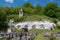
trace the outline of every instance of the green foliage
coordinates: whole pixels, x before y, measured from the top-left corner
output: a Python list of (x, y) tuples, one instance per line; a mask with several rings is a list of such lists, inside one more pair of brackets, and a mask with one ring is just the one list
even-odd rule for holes
[(7, 23), (3, 22), (0, 22), (0, 30), (3, 30), (1, 31), (6, 30), (7, 30), (8, 26)]
[(33, 14), (34, 9), (30, 8), (23, 7), (23, 9), (24, 15), (28, 15)]
[(48, 3), (46, 6), (44, 11), (45, 15), (56, 18), (56, 14), (55, 16), (56, 12), (55, 9), (57, 8), (57, 4), (54, 2), (50, 2), (52, 3)]
[(6, 22), (6, 16), (5, 11), (1, 10), (0, 11), (0, 30), (3, 30), (4, 28), (4, 30), (8, 28), (8, 25), (4, 22)]
[(60, 20), (60, 8), (56, 8), (55, 11), (56, 9), (56, 14), (55, 12), (56, 18)]
[(56, 27), (58, 29), (60, 29), (60, 25), (57, 24)]
[(32, 8), (33, 8), (32, 4), (31, 4), (28, 2), (24, 4), (23, 7)]
[(12, 15), (8, 15), (7, 18), (8, 20), (12, 19), (16, 22), (18, 22), (23, 21), (23, 17), (19, 17), (16, 13), (15, 16), (13, 13)]
[(55, 12), (53, 10), (49, 10), (46, 14), (51, 17), (55, 17)]
[(51, 40), (56, 40), (56, 36), (55, 38), (52, 34), (49, 38)]
[(18, 14), (20, 9), (22, 9), (18, 6), (16, 6), (16, 7), (11, 9), (11, 13), (14, 14)]
[(56, 25), (58, 20), (57, 19), (52, 19), (52, 20)]
[(37, 14), (42, 14), (40, 13), (42, 9), (42, 8), (38, 3), (34, 8), (34, 13)]
[(6, 21), (6, 16), (5, 11), (1, 10), (0, 11), (0, 21)]
[(34, 40), (46, 40), (42, 38), (44, 37), (43, 36), (40, 34), (36, 36)]
[(20, 17), (15, 17), (13, 18), (15, 22), (19, 22), (23, 21), (23, 17), (19, 18)]
[(47, 4), (45, 8), (47, 10), (51, 10), (49, 9), (54, 10), (57, 8), (57, 4), (55, 2), (51, 2)]

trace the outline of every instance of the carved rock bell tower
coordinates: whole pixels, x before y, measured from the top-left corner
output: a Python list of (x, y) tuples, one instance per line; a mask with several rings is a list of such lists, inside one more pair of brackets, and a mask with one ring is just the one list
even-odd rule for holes
[(22, 7), (19, 11), (19, 17), (23, 17), (23, 12)]

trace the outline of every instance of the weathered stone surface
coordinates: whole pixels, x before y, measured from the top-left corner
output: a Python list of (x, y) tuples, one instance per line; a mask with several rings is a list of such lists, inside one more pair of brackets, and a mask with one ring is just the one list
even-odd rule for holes
[(14, 37), (13, 40), (20, 40), (20, 37)]

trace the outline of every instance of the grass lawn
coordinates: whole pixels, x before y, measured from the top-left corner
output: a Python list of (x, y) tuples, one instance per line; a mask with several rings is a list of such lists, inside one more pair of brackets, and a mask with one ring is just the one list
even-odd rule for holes
[(40, 34), (36, 36), (34, 40), (43, 40), (43, 38), (41, 34)]
[(31, 21), (38, 20), (38, 21), (46, 19), (53, 20), (53, 18), (48, 17), (44, 15), (37, 15), (33, 14), (35, 15), (25, 15), (23, 19), (23, 21)]

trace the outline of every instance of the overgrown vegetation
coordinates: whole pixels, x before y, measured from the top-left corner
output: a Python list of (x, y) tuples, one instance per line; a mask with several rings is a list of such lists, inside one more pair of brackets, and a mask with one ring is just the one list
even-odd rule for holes
[[(57, 3), (53, 2), (49, 2), (51, 3), (46, 4), (46, 6), (42, 7), (42, 6), (38, 4), (35, 6), (31, 5), (33, 4), (27, 3), (26, 3), (22, 6), (10, 7), (1, 6), (0, 11), (0, 29), (7, 28), (6, 23), (5, 22), (10, 19), (14, 19), (16, 21), (14, 22), (26, 21), (37, 20), (48, 19), (52, 19), (56, 24), (56, 19), (60, 20), (60, 7), (57, 6)], [(19, 15), (19, 11), (22, 7), (24, 14), (24, 16), (19, 18), (18, 15)]]

